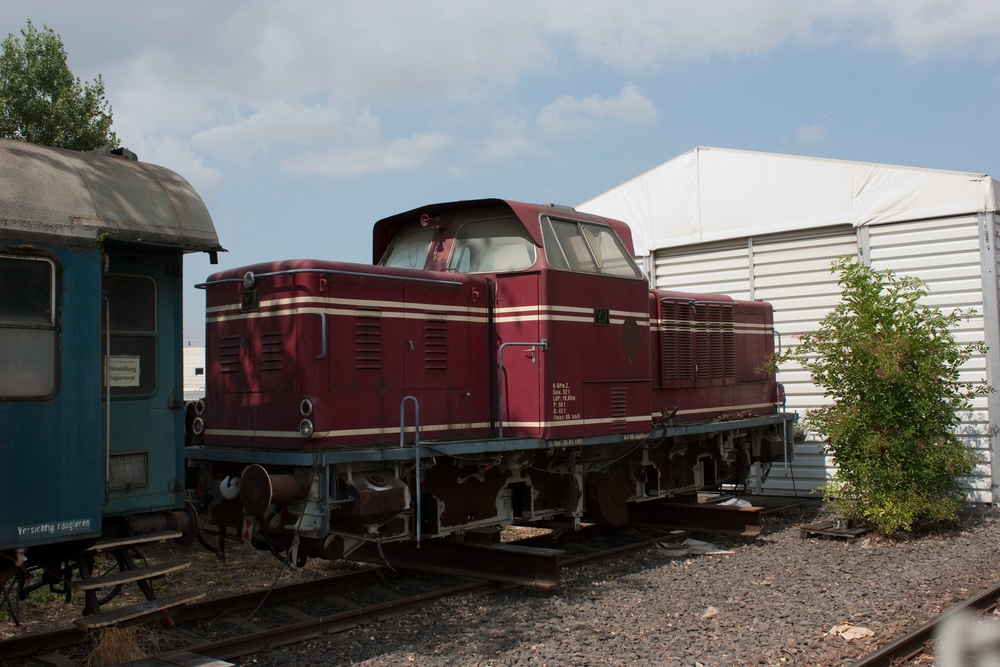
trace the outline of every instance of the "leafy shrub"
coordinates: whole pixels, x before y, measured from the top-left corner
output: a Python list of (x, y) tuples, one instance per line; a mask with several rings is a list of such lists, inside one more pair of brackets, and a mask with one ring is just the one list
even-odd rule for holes
[(825, 449), (839, 468), (832, 480), (823, 487), (824, 498), (848, 518), (865, 520), (883, 532), (907, 531), (955, 521), (964, 502), (958, 478), (970, 474), (979, 459), (955, 433), (962, 412), (970, 411), (972, 398), (992, 391), (986, 384), (959, 382), (959, 368), (974, 353), (986, 353), (983, 342), (959, 345), (950, 331), (955, 324), (972, 316), (974, 311), (954, 311), (948, 315), (917, 303), (928, 291), (921, 280), (873, 270), (846, 256), (835, 261), (831, 270), (840, 274), (841, 303), (824, 318), (819, 329), (803, 337), (801, 345), (783, 354), (777, 362), (794, 359), (810, 371), (813, 379), (834, 403), (807, 413), (805, 427), (826, 438)]

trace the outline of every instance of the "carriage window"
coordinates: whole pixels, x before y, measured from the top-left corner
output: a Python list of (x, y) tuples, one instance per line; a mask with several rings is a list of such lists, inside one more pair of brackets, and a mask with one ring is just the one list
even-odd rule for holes
[(56, 353), (54, 264), (46, 259), (2, 257), (0, 261), (0, 332), (0, 398), (38, 398), (52, 395), (56, 386)]
[(642, 278), (642, 274), (612, 229), (606, 226), (592, 223), (574, 222), (545, 218), (542, 225), (545, 242), (546, 257), (550, 265), (556, 269), (629, 278)]
[(536, 256), (535, 244), (519, 218), (511, 217), (491, 220), (482, 220), (468, 223), (461, 228), (456, 236), (449, 266), (461, 273), (506, 272), (528, 269), (534, 264)]
[[(102, 319), (102, 332), (107, 336), (106, 323), (110, 323), (110, 367), (104, 371), (110, 382), (112, 396), (149, 394), (155, 390), (156, 295), (154, 281), (147, 276), (107, 275), (104, 280), (104, 290), (106, 317)], [(106, 350), (107, 340), (106, 336), (102, 341), (102, 350)]]
[(381, 263), (384, 266), (401, 268), (424, 269), (430, 247), (434, 237), (434, 229), (422, 227), (415, 225), (410, 225), (402, 229), (399, 235), (394, 238), (391, 245)]

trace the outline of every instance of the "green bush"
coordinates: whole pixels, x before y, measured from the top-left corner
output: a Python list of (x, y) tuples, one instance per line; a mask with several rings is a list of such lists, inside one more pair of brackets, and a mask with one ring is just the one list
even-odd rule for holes
[(791, 359), (803, 365), (834, 403), (806, 414), (805, 427), (826, 438), (825, 449), (838, 467), (835, 477), (823, 487), (824, 498), (848, 518), (865, 520), (884, 533), (913, 530), (955, 521), (964, 502), (958, 478), (970, 474), (979, 459), (955, 433), (962, 412), (971, 410), (971, 398), (992, 391), (986, 384), (959, 382), (959, 368), (974, 353), (986, 353), (983, 342), (960, 346), (950, 331), (956, 323), (974, 316), (974, 310), (946, 313), (917, 303), (928, 291), (921, 280), (873, 270), (850, 257), (835, 260), (831, 270), (840, 274), (841, 303), (824, 318), (819, 329), (803, 337), (801, 345), (778, 358), (778, 362)]

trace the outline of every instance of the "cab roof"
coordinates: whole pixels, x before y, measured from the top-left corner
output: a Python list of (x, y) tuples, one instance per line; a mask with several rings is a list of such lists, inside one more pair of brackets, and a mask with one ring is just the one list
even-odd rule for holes
[(561, 219), (594, 222), (612, 227), (624, 244), (628, 252), (634, 256), (634, 250), (631, 232), (629, 226), (620, 221), (577, 211), (569, 207), (547, 204), (538, 205), (499, 199), (481, 199), (441, 203), (424, 206), (381, 219), (375, 225), (373, 231), (373, 263), (377, 264), (383, 256), (397, 230), (409, 223), (420, 220), (425, 214), (431, 218), (461, 210), (486, 207), (507, 206), (526, 228), (535, 244), (540, 247), (544, 246), (540, 220), (542, 215), (546, 215)]

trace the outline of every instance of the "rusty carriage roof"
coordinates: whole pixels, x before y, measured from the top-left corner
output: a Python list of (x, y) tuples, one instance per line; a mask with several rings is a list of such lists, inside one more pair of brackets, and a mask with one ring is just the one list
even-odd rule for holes
[(381, 219), (375, 225), (373, 231), (373, 263), (378, 264), (397, 230), (408, 223), (420, 219), (422, 215), (435, 217), (455, 210), (502, 205), (508, 206), (524, 225), (535, 244), (540, 247), (544, 246), (541, 227), (541, 216), (546, 215), (558, 218), (595, 222), (612, 227), (624, 244), (628, 252), (634, 255), (632, 236), (629, 226), (621, 221), (575, 210), (571, 207), (548, 204), (539, 205), (499, 199), (481, 199), (449, 202), (427, 205)]
[(202, 199), (186, 180), (169, 169), (112, 154), (106, 149), (83, 153), (0, 138), (0, 235), (14, 238), (53, 237), (84, 242), (102, 239), (158, 245), (188, 251), (222, 251), (210, 214)]

